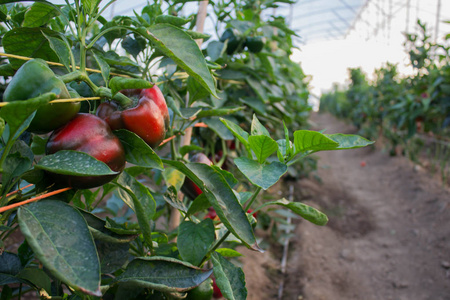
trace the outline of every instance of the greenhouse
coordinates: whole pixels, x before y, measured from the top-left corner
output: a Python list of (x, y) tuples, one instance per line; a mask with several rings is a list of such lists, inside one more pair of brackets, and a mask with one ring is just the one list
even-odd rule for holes
[(62, 299), (67, 300), (223, 299), (236, 300), (309, 300), (450, 299), (450, 2), (441, 0), (172, 0), (160, 1), (138, 0), (0, 0), (0, 300)]

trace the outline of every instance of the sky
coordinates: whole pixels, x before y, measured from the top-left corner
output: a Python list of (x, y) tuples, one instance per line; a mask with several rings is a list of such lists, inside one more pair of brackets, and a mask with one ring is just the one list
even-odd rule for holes
[[(405, 39), (404, 32), (417, 32), (417, 18), (428, 24), (429, 32), (433, 37), (437, 36), (437, 42), (443, 42), (443, 37), (450, 32), (450, 25), (443, 22), (450, 19), (450, 0), (442, 0), (439, 7), (439, 0), (409, 0), (410, 6), (408, 11), (406, 4), (407, 0), (393, 2), (392, 13), (383, 16), (383, 12), (380, 12), (380, 6), (389, 2), (385, 0), (371, 0), (361, 12), (361, 18), (355, 24), (355, 28), (348, 33), (347, 37), (330, 40), (316, 40), (300, 46), (300, 50), (296, 50), (292, 56), (293, 60), (300, 63), (305, 73), (312, 76), (311, 86), (313, 94), (320, 96), (322, 92), (331, 89), (334, 83), (344, 85), (349, 81), (348, 68), (360, 67), (366, 73), (368, 78), (373, 78), (373, 72), (389, 62), (398, 65), (399, 73), (409, 74), (413, 71), (409, 64), (409, 58), (404, 46)], [(435, 22), (438, 15), (440, 23)], [(382, 8), (386, 12), (386, 5)], [(439, 14), (436, 12), (440, 6)]]

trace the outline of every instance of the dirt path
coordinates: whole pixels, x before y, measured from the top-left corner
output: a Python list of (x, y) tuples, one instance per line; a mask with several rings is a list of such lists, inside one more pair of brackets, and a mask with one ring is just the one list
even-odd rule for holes
[[(345, 300), (408, 300), (438, 300), (450, 299), (450, 189), (444, 188), (427, 174), (402, 157), (390, 157), (381, 150), (363, 149), (324, 152), (319, 154), (319, 173), (322, 183), (311, 180), (303, 180), (295, 183), (296, 200), (318, 207), (328, 214), (330, 220), (328, 226), (320, 227), (301, 220), (296, 229), (296, 235), (291, 240), (284, 296), (285, 300)], [(355, 129), (328, 115), (313, 115), (312, 121), (317, 124), (315, 129), (326, 129), (326, 133), (353, 133)], [(246, 273), (249, 290), (249, 299), (276, 299), (276, 290), (264, 297), (251, 290), (255, 284), (251, 274)], [(268, 266), (267, 253), (260, 268), (264, 269)], [(272, 283), (272, 289), (278, 286)]]

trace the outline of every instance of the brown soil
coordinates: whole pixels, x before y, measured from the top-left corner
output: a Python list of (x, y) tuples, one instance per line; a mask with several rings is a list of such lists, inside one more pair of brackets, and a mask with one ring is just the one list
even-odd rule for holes
[[(313, 180), (302, 180), (292, 183), (286, 182), (282, 185), (294, 184), (296, 202), (300, 201), (319, 208), (329, 216), (329, 223), (323, 228), (304, 221), (297, 221), (295, 236), (290, 239), (287, 268), (285, 277), (280, 273), (281, 245), (273, 246), (263, 255), (245, 252), (244, 267), (248, 291), (248, 299), (277, 299), (279, 283), (284, 279), (284, 290), (282, 299), (289, 300), (345, 300), (389, 300), (426, 300), (450, 299), (450, 189), (445, 187), (428, 173), (403, 157), (392, 157), (377, 147), (359, 149), (318, 153), (320, 182)], [(315, 114), (312, 119), (316, 130), (325, 129), (327, 133), (355, 133), (354, 128), (326, 114)]]

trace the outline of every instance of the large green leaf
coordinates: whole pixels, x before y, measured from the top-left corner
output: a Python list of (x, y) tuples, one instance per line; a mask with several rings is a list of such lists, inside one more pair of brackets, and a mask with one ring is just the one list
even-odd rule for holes
[(98, 160), (86, 153), (70, 150), (62, 150), (50, 155), (44, 156), (35, 166), (35, 168), (45, 170), (56, 174), (60, 174), (78, 176), (95, 176), (114, 175), (119, 173), (113, 171), (103, 162)]
[(255, 154), (257, 159), (261, 164), (265, 162), (267, 158), (275, 152), (277, 151), (278, 147), (278, 145), (276, 141), (275, 141), (271, 138), (265, 135), (259, 135), (255, 136), (253, 135), (249, 137), (249, 143), (251, 148)]
[(17, 138), (29, 125), (32, 119), (31, 115), (40, 107), (44, 105), (48, 104), (49, 101), (56, 99), (56, 93), (46, 93), (38, 97), (22, 101), (18, 101), (10, 102), (5, 106), (1, 108), (0, 112), (0, 116), (6, 121), (9, 127), (10, 133), (10, 138), (14, 137)]
[(336, 150), (351, 149), (364, 147), (370, 145), (374, 143), (373, 141), (370, 141), (358, 135), (346, 134), (342, 134), (338, 133), (340, 134), (325, 134), (325, 136), (338, 143), (340, 145), (333, 150)]
[(163, 170), (164, 168), (163, 164), (160, 158), (150, 146), (138, 136), (134, 133), (123, 129), (121, 130), (114, 131), (114, 133), (120, 140), (125, 149), (125, 153), (127, 162), (140, 166), (145, 167)]
[(221, 139), (226, 140), (232, 140), (234, 139), (233, 135), (228, 129), (220, 120), (220, 119), (216, 117), (212, 117), (210, 118), (204, 119), (203, 122), (208, 125), (209, 129), (213, 130)]
[(69, 45), (64, 41), (58, 38), (46, 35), (45, 33), (42, 33), (48, 41), (51, 48), (56, 53), (59, 58), (60, 62), (64, 65), (69, 72), (70, 72), (71, 57), (72, 54)]
[(269, 164), (261, 164), (257, 161), (250, 159), (246, 157), (240, 157), (233, 160), (238, 168), (253, 184), (262, 188), (265, 190), (276, 183), (287, 170), (287, 166), (285, 164), (275, 161)]
[(120, 193), (121, 196), (125, 203), (131, 207), (136, 214), (138, 222), (143, 234), (144, 239), (148, 246), (152, 248), (151, 232), (152, 234), (151, 226), (151, 222), (156, 210), (156, 203), (148, 188), (141, 183), (135, 178), (130, 175), (125, 171), (117, 178), (116, 182), (125, 193)]
[(185, 179), (185, 175), (176, 169), (172, 167), (168, 167), (166, 168), (165, 168), (162, 174), (167, 186), (173, 186), (177, 192), (180, 191)]
[(42, 3), (36, 2), (26, 11), (22, 25), (22, 27), (39, 27), (46, 24), (55, 17), (59, 15), (59, 11), (53, 7)]
[(254, 113), (252, 120), (251, 127), (251, 134), (252, 136), (263, 135), (270, 137), (270, 134), (266, 128), (264, 127)]
[(247, 299), (247, 290), (245, 286), (245, 275), (242, 269), (234, 265), (230, 262), (226, 260), (223, 256), (216, 252), (212, 254), (213, 268), (217, 286), (219, 287), (222, 293), (226, 299), (233, 300), (243, 300)]
[(46, 269), (50, 271), (53, 275), (73, 288), (95, 296), (102, 296), (99, 288), (100, 280), (100, 265), (94, 242), (85, 220), (78, 211), (69, 205), (60, 201), (48, 200), (44, 200), (19, 208), (18, 213), (18, 219), (21, 231), (24, 235), (28, 243), (33, 250), (36, 256), (42, 263)]
[(0, 256), (0, 285), (2, 285), (19, 282), (21, 280), (16, 277), (20, 272), (23, 268), (19, 256), (16, 254), (4, 251)]
[[(41, 58), (47, 61), (59, 62), (59, 58), (51, 48), (47, 38), (42, 34), (44, 33), (48, 36), (56, 36), (59, 34), (49, 29), (39, 27), (31, 28), (26, 27), (22, 28), (15, 28), (7, 32), (2, 39), (2, 43), (6, 53), (36, 58)], [(11, 58), (10, 61), (12, 65), (17, 70), (25, 61)]]
[(2, 183), (2, 187), (7, 188), (11, 179), (20, 176), (31, 168), (34, 156), (31, 150), (26, 143), (20, 140), (17, 140), (12, 147), (10, 152), (7, 156), (5, 161), (3, 165)]
[(289, 209), (296, 214), (313, 223), (317, 225), (321, 225), (321, 226), (325, 225), (328, 221), (327, 216), (323, 213), (312, 207), (302, 203), (298, 202), (291, 202), (284, 198), (282, 199), (265, 203), (260, 207), (259, 206), (258, 210), (264, 207), (271, 205), (277, 205), (285, 207)]
[(101, 241), (96, 241), (96, 245), (99, 256), (100, 264), (101, 262), (101, 269), (102, 273), (112, 273), (116, 271), (122, 267), (127, 263), (130, 258), (129, 251), (129, 243), (109, 243)]
[(199, 265), (204, 257), (208, 253), (209, 247), (213, 244), (215, 237), (213, 221), (208, 218), (197, 224), (193, 222), (189, 221), (185, 221), (181, 223), (178, 229), (178, 235), (177, 244), (180, 255), (183, 259), (194, 265)]
[(246, 215), (235, 194), (219, 170), (207, 165), (199, 163), (190, 163), (186, 165), (181, 162), (167, 160), (163, 160), (163, 162), (176, 168), (192, 180), (202, 191), (208, 199), (208, 200), (215, 210), (220, 219), (227, 228), (247, 246), (255, 250), (260, 250), (258, 246), (250, 223)]
[(248, 137), (249, 139), (249, 134), (238, 125), (226, 119), (220, 118), (221, 121), (244, 146), (250, 150), (249, 146)]
[(139, 28), (137, 31), (143, 36), (152, 41), (155, 46), (163, 53), (174, 61), (213, 95), (217, 97), (214, 79), (213, 78), (206, 64), (206, 62), (202, 53), (196, 42), (186, 33), (182, 30), (170, 24), (165, 23), (163, 24), (156, 24), (148, 28)]
[(165, 292), (183, 292), (197, 286), (205, 280), (212, 274), (212, 270), (206, 270), (195, 267), (185, 262), (172, 258), (155, 256), (153, 257), (137, 258), (130, 262), (124, 272), (116, 278), (116, 282), (132, 284), (134, 286), (149, 288)]
[(339, 143), (335, 141), (323, 134), (319, 132), (306, 130), (298, 130), (294, 132), (294, 141), (295, 149), (296, 153), (300, 152), (311, 151), (315, 151), (332, 150), (336, 149), (339, 145)]

